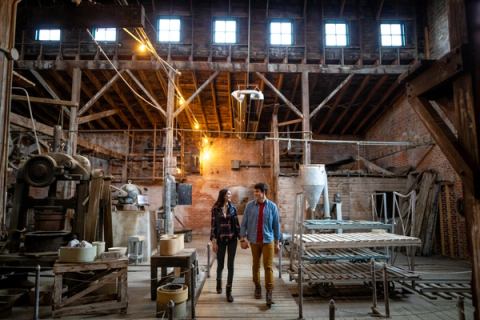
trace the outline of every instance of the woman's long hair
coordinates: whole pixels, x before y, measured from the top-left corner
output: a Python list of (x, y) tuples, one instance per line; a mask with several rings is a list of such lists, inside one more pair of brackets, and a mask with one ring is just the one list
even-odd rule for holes
[(222, 208), (225, 203), (226, 199), (226, 195), (229, 190), (225, 188), (226, 189), (221, 189), (219, 192), (217, 200), (214, 205), (215, 208)]

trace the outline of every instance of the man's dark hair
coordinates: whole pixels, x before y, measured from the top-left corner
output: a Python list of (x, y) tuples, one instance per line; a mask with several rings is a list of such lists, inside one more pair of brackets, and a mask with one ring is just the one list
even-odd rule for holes
[(268, 185), (265, 183), (257, 183), (256, 185), (255, 183), (254, 189), (259, 190), (263, 193), (267, 194), (268, 189)]

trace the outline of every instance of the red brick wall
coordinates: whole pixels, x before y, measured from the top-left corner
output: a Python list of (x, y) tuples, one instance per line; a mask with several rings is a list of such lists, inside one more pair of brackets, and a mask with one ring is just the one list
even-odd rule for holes
[[(466, 249), (466, 233), (465, 220), (457, 211), (456, 207), (457, 199), (463, 198), (463, 190), (461, 180), (440, 149), (434, 142), (432, 137), (428, 131), (409, 104), (406, 99), (400, 99), (370, 128), (366, 134), (366, 140), (372, 140), (409, 141), (419, 145), (415, 147), (369, 147), (366, 152), (367, 158), (372, 160), (379, 165), (386, 168), (391, 167), (411, 166), (418, 171), (432, 169), (438, 172), (440, 180), (453, 185), (450, 199), (452, 214), (452, 223), (456, 224), (451, 230), (453, 234), (448, 234), (448, 228), (444, 237), (458, 239), (459, 247), (451, 256), (464, 256)], [(445, 207), (445, 188), (442, 188), (440, 199)]]

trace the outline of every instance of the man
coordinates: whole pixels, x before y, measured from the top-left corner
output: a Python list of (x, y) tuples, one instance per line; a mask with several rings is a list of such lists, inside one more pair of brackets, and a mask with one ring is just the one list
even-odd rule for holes
[(274, 303), (272, 300), (272, 291), (274, 286), (273, 265), (273, 255), (279, 251), (280, 232), (279, 215), (277, 207), (275, 203), (266, 198), (268, 187), (265, 183), (257, 183), (254, 187), (254, 195), (255, 199), (251, 201), (246, 205), (240, 231), (240, 237), (241, 248), (244, 249), (251, 247), (252, 257), (252, 272), (255, 289), (254, 294), (256, 299), (261, 299), (260, 266), (260, 259), (263, 254), (263, 263), (265, 274), (266, 303), (269, 308)]

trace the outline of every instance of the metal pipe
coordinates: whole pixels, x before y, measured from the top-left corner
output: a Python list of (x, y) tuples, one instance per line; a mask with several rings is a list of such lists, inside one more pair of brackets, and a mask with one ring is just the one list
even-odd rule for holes
[(196, 319), (195, 312), (195, 289), (196, 271), (196, 267), (195, 263), (191, 265), (191, 269), (190, 274), (191, 278), (190, 283), (191, 281), (191, 317), (192, 319)]
[(458, 318), (460, 320), (465, 320), (464, 300), (464, 297), (460, 296), (459, 296), (457, 300)]
[(174, 310), (175, 304), (173, 300), (170, 300), (167, 305), (168, 318), (169, 320), (173, 320), (174, 318)]
[(35, 301), (34, 314), (33, 318), (34, 320), (38, 320), (39, 318), (39, 290), (40, 272), (41, 268), (40, 265), (37, 265), (36, 267), (35, 278)]
[(308, 142), (312, 143), (333, 144), (354, 144), (358, 145), (377, 146), (411, 146), (415, 143), (404, 141), (381, 141), (367, 140), (363, 141), (357, 140), (325, 140), (305, 139), (279, 138), (267, 137), (264, 139), (269, 140), (287, 141), (298, 142)]
[(384, 298), (385, 308), (386, 318), (390, 318), (390, 314), (389, 295), (389, 286), (388, 279), (387, 266), (385, 262), (383, 265), (383, 270), (384, 290)]
[(207, 245), (207, 278), (210, 278), (210, 269), (211, 265), (210, 267), (211, 257), (211, 245), (209, 242)]
[(371, 264), (372, 282), (372, 291), (373, 289), (372, 298), (372, 302), (373, 304), (372, 309), (375, 309), (377, 306), (377, 301), (376, 282), (376, 278), (375, 267), (375, 263), (374, 259), (371, 259)]
[(335, 302), (332, 298), (329, 303), (329, 320), (335, 320), (335, 310), (336, 308), (335, 306)]

